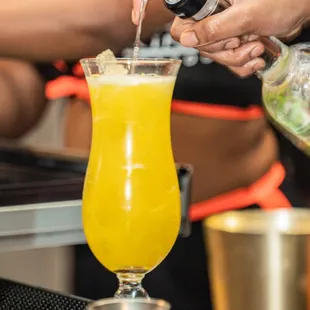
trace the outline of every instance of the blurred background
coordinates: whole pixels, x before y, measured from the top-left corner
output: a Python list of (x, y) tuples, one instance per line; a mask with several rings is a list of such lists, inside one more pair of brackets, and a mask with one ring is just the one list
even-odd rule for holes
[[(57, 248), (49, 248), (30, 250), (6, 252), (0, 252), (0, 277), (9, 279), (54, 290), (71, 293), (73, 290), (73, 249), (70, 247), (61, 247)], [(38, 125), (18, 141), (18, 144), (34, 147), (52, 148), (56, 150), (61, 150), (64, 146), (64, 114), (66, 101), (59, 100), (48, 103), (46, 111)]]

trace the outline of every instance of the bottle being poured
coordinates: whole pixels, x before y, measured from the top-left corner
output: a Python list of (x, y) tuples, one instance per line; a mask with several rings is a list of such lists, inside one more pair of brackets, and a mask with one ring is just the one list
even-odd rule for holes
[[(265, 68), (256, 74), (262, 80), (263, 84), (262, 90), (264, 107), (270, 119), (279, 130), (298, 147), (306, 153), (310, 155), (310, 44), (299, 44), (289, 47), (274, 37), (262, 37), (258, 39), (265, 45), (265, 51), (263, 57), (266, 64)], [(231, 5), (227, 0), (164, 0), (166, 7), (179, 17), (184, 19), (189, 18), (198, 21), (206, 17), (224, 10)]]

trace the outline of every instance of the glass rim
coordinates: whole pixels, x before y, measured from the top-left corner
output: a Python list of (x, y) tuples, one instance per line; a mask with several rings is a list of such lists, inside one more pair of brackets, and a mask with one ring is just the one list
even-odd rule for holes
[(218, 231), (234, 233), (242, 233), (257, 234), (266, 233), (269, 225), (273, 225), (276, 231), (284, 234), (301, 235), (310, 235), (310, 225), (303, 225), (300, 228), (300, 224), (305, 223), (309, 224), (310, 218), (310, 209), (295, 209), (279, 208), (281, 209), (267, 210), (245, 210), (241, 212), (239, 211), (229, 211), (219, 214), (213, 215), (206, 219), (205, 219), (203, 224), (204, 228)]
[[(136, 64), (141, 65), (146, 64), (163, 64), (161, 65), (170, 64), (181, 64), (183, 60), (171, 58), (139, 58), (135, 59), (131, 58), (122, 58), (120, 57), (115, 59), (117, 60), (112, 60), (102, 61), (102, 63), (110, 64), (116, 64), (114, 63), (121, 64)], [(97, 58), (93, 57), (91, 58), (84, 58), (80, 59), (80, 63), (83, 65), (84, 64), (94, 63), (95, 64), (101, 63)]]
[(104, 299), (98, 300), (90, 303), (87, 307), (90, 309), (93, 309), (89, 307), (94, 307), (108, 305), (120, 303), (124, 302), (129, 303), (140, 303), (156, 305), (170, 309), (170, 304), (166, 301), (162, 299), (158, 299), (150, 298), (152, 299), (140, 298), (129, 299), (127, 298), (106, 298)]

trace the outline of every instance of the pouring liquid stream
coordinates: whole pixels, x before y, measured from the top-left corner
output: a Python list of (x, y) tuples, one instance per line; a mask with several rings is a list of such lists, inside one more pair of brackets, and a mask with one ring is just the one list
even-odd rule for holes
[(129, 73), (133, 74), (135, 70), (135, 62), (137, 61), (139, 53), (140, 45), (140, 41), (142, 26), (143, 19), (145, 12), (146, 7), (148, 2), (148, 0), (142, 0), (141, 3), (139, 13), (138, 23), (136, 33), (135, 42), (134, 40), (133, 57), (133, 63), (130, 71), (132, 71)]

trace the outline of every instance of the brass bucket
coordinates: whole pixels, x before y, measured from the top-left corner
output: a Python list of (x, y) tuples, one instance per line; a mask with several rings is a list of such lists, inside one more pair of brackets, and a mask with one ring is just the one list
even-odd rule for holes
[(256, 210), (229, 212), (213, 216), (205, 220), (204, 225), (206, 247), (209, 255), (209, 267), (214, 305), (214, 310), (310, 310), (310, 210), (300, 209), (282, 210), (268, 211)]

